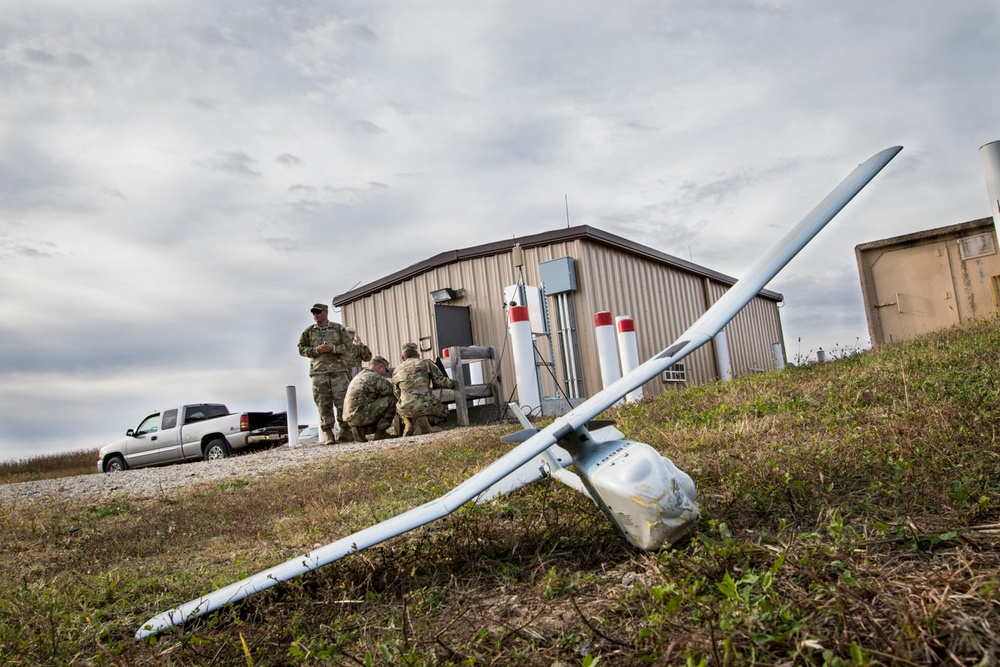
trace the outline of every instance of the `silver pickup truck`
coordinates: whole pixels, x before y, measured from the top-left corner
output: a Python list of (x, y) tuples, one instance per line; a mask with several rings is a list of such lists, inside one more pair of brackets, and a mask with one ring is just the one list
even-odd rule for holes
[(191, 404), (154, 413), (144, 418), (136, 428), (128, 430), (123, 438), (100, 449), (97, 465), (100, 472), (111, 472), (141, 467), (166, 464), (195, 459), (213, 460), (229, 456), (232, 452), (263, 443), (280, 443), (286, 441), (287, 435), (286, 413), (256, 412), (230, 413), (224, 404)]

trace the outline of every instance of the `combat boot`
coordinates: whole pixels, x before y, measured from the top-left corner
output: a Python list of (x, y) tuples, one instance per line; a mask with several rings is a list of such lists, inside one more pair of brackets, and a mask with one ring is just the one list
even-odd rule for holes
[(388, 439), (392, 437), (388, 432), (387, 429), (377, 429), (373, 437), (373, 441)]
[(408, 437), (414, 435), (415, 426), (414, 425), (414, 421), (408, 417), (403, 417), (403, 426), (402, 437)]
[(336, 440), (335, 435), (333, 429), (323, 429), (324, 438), (324, 444), (330, 445), (334, 444)]
[(360, 442), (366, 442), (366, 437), (359, 428), (355, 426), (351, 426), (351, 432), (355, 441)]
[(345, 443), (354, 441), (354, 438), (351, 427), (345, 424), (340, 428), (339, 432), (339, 436), (338, 443)]
[(415, 434), (419, 435), (442, 432), (441, 428), (435, 426), (431, 426), (426, 416), (414, 418), (414, 424)]

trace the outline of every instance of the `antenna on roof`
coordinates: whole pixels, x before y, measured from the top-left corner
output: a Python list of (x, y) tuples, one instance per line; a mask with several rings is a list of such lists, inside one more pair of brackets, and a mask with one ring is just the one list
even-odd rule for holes
[(564, 194), (565, 204), (566, 213), (567, 227), (568, 229), (570, 226), (570, 219), (568, 205), (568, 194)]

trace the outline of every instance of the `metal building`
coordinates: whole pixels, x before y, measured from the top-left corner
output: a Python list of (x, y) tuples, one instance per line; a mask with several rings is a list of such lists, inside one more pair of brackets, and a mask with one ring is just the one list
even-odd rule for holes
[(942, 329), (977, 318), (996, 316), (1000, 302), (1000, 257), (993, 218), (985, 218), (858, 245), (855, 249), (869, 330), (873, 346), (911, 338), (923, 333)]
[[(396, 362), (403, 342), (418, 342), (425, 358), (439, 357), (442, 349), (454, 345), (494, 346), (500, 351), (501, 361), (496, 369), (482, 369), (486, 375), (499, 371), (507, 398), (516, 393), (514, 369), (508, 340), (507, 307), (513, 303), (530, 306), (538, 356), (538, 376), (543, 398), (583, 399), (597, 392), (602, 386), (595, 342), (593, 314), (603, 311), (634, 318), (640, 360), (648, 359), (671, 343), (734, 283), (736, 279), (589, 226), (577, 226), (455, 250), (447, 251), (332, 299), (345, 325), (356, 327), (373, 352)], [(785, 358), (783, 336), (777, 308), (783, 295), (763, 289), (725, 329), (732, 375), (776, 368)], [(669, 387), (710, 382), (722, 376), (714, 346), (706, 345), (685, 360), (683, 367), (642, 387), (647, 396)]]

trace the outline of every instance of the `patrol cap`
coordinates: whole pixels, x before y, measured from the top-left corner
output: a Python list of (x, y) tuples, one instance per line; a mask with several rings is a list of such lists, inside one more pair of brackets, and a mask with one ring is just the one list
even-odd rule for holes
[(380, 364), (387, 369), (390, 368), (390, 364), (384, 357), (380, 356), (375, 356), (370, 360), (372, 364), (376, 363)]
[(408, 342), (403, 344), (401, 352), (405, 355), (410, 349), (414, 352), (419, 352), (419, 348), (417, 344), (412, 342)]
[(328, 311), (328, 306), (322, 303), (317, 303), (312, 305), (309, 311), (314, 314), (320, 311)]

